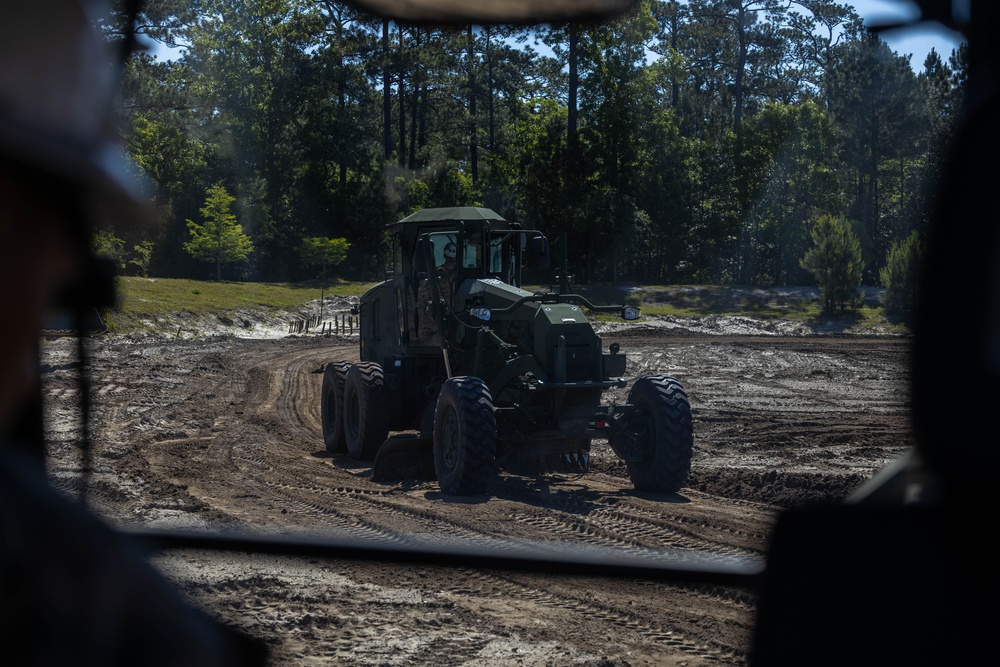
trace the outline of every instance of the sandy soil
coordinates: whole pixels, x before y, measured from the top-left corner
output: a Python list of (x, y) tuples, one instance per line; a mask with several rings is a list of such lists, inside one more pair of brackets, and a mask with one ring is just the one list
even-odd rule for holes
[[(817, 334), (771, 323), (663, 320), (603, 330), (605, 343), (617, 341), (630, 357), (629, 375), (668, 373), (682, 381), (690, 396), (695, 419), (695, 452), (689, 484), (676, 496), (634, 493), (621, 465), (603, 442), (595, 445), (590, 473), (529, 478), (501, 475), (489, 496), (460, 499), (442, 497), (435, 482), (374, 483), (369, 466), (326, 454), (321, 439), (318, 368), (334, 359), (357, 359), (356, 341), (348, 337), (108, 337), (91, 340), (96, 419), (89, 501), (108, 520), (121, 526), (311, 534), (427, 544), (444, 538), (516, 549), (522, 544), (608, 549), (654, 559), (666, 552), (761, 557), (774, 519), (781, 508), (839, 500), (912, 445), (908, 400), (910, 339), (900, 337)], [(756, 601), (745, 591), (715, 587), (578, 579), (442, 568), (187, 551), (165, 554), (155, 562), (197, 605), (270, 644), (275, 665), (422, 665), (741, 665), (748, 659)], [(74, 341), (62, 338), (43, 345), (51, 478), (68, 493), (80, 492), (82, 455), (75, 438), (76, 387)]]

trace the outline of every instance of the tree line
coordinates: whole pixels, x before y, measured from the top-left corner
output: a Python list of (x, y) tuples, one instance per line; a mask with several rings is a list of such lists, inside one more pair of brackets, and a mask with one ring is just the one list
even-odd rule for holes
[[(145, 247), (148, 272), (165, 277), (210, 277), (218, 269), (190, 256), (191, 229), (214, 186), (233, 196), (233, 211), (254, 250), (225, 270), (228, 278), (281, 281), (316, 277), (316, 262), (303, 262), (303, 239), (341, 239), (339, 273), (354, 279), (378, 278), (389, 254), (384, 225), (426, 206), (481, 205), (551, 236), (569, 233), (571, 269), (579, 281), (630, 280), (641, 282), (785, 285), (815, 282), (803, 263), (819, 219), (844, 218), (859, 241), (865, 282), (877, 284), (891, 249), (924, 232), (944, 152), (959, 116), (967, 67), (964, 46), (945, 58), (931, 51), (919, 73), (875, 35), (866, 32), (852, 7), (829, 0), (642, 0), (635, 10), (611, 22), (522, 27), (405, 25), (384, 20), (331, 0), (163, 0), (147, 4), (137, 26), (144, 38), (183, 49), (169, 62), (139, 52), (127, 63), (121, 120), (127, 151), (155, 185), (156, 226), (141, 230), (113, 230), (126, 247)], [(107, 39), (120, 39), (122, 25), (106, 24)]]

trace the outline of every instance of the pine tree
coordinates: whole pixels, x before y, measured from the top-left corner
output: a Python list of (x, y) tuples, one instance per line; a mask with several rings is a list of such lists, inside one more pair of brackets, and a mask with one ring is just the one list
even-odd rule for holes
[(245, 260), (253, 250), (253, 242), (243, 231), (234, 214), (230, 212), (230, 208), (235, 199), (220, 182), (208, 188), (204, 207), (200, 209), (205, 224), (199, 224), (189, 219), (185, 221), (192, 237), (184, 246), (185, 250), (195, 259), (215, 262), (217, 271), (217, 279), (221, 281), (221, 264)]
[(815, 222), (811, 233), (813, 245), (800, 261), (800, 265), (815, 276), (823, 295), (825, 313), (833, 312), (836, 305), (843, 312), (847, 303), (854, 299), (861, 281), (863, 266), (860, 240), (844, 216), (821, 215)]

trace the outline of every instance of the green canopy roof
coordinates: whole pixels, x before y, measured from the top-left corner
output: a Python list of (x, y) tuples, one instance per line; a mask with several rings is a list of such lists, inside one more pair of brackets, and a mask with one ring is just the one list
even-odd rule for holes
[(444, 207), (442, 208), (426, 208), (415, 212), (399, 221), (399, 223), (435, 221), (497, 220), (506, 220), (491, 209), (480, 207)]

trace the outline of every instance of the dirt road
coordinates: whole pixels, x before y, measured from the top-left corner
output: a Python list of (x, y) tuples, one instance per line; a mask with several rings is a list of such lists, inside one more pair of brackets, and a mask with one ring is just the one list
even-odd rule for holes
[[(430, 545), (443, 538), (516, 548), (523, 543), (609, 548), (653, 558), (665, 550), (748, 556), (762, 556), (775, 513), (784, 507), (841, 499), (867, 477), (913, 444), (908, 411), (908, 339), (895, 337), (705, 335), (682, 329), (634, 329), (603, 335), (630, 354), (630, 375), (665, 373), (679, 378), (690, 394), (695, 420), (695, 452), (689, 484), (676, 496), (656, 496), (632, 492), (624, 470), (604, 443), (596, 443), (589, 474), (531, 479), (502, 474), (489, 497), (445, 498), (433, 482), (384, 485), (371, 482), (369, 467), (325, 453), (320, 428), (320, 366), (333, 359), (357, 359), (355, 340), (311, 337), (272, 340), (109, 338), (92, 342), (95, 426), (90, 503), (115, 525), (357, 537)], [(747, 662), (755, 606), (752, 596), (739, 590), (461, 570), (199, 552), (163, 554), (156, 562), (194, 602), (270, 644), (276, 665), (446, 665), (739, 665)], [(49, 401), (50, 473), (57, 487), (78, 493), (82, 458), (74, 434), (76, 403), (73, 340), (63, 339), (44, 344), (44, 389)]]

